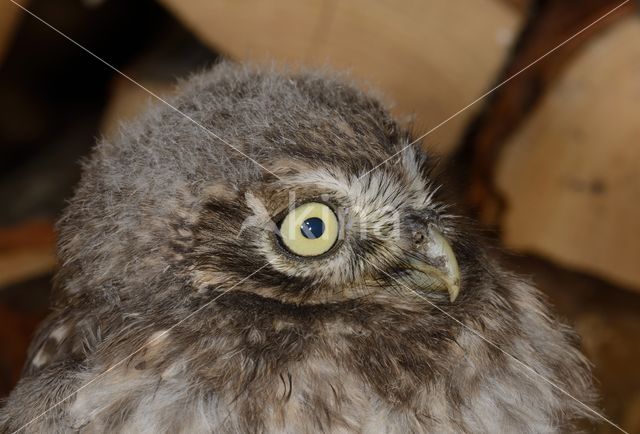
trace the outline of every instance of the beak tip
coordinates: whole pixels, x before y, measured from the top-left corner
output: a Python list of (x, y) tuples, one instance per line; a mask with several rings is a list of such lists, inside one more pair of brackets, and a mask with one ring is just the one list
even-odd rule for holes
[(460, 288), (458, 284), (452, 284), (449, 288), (450, 302), (453, 303), (457, 298), (459, 294)]

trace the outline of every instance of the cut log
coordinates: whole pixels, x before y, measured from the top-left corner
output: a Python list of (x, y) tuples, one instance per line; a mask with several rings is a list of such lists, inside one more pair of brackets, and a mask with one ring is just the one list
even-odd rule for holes
[(640, 44), (640, 17), (629, 16), (597, 37), (575, 58), (521, 128), (506, 145), (498, 164), (497, 187), (504, 195), (507, 206), (502, 223), (504, 242), (510, 247), (543, 255), (567, 266), (597, 274), (619, 284), (640, 289), (640, 150)]
[[(396, 104), (397, 115), (415, 115), (415, 129), (419, 132), (427, 131), (469, 103), (486, 90), (504, 59), (510, 41), (519, 23), (519, 14), (507, 4), (497, 0), (475, 0), (453, 1), (446, 0), (385, 2), (362, 0), (333, 1), (313, 0), (309, 1), (281, 0), (268, 2), (257, 0), (231, 1), (161, 0), (167, 7), (172, 10), (205, 41), (218, 50), (240, 60), (306, 66), (329, 66), (335, 69), (351, 71), (354, 78), (379, 88), (388, 99)], [(466, 111), (426, 138), (434, 150), (442, 152), (451, 149), (472, 111)]]
[(520, 126), (564, 68), (572, 61), (574, 55), (590, 42), (592, 37), (616, 24), (618, 20), (636, 13), (636, 5), (632, 3), (613, 3), (609, 0), (584, 0), (579, 2), (548, 0), (536, 0), (531, 2), (528, 18), (516, 41), (513, 53), (507, 61), (495, 84), (497, 88), (483, 108), (472, 121), (465, 133), (462, 144), (453, 160), (457, 166), (458, 183), (461, 188), (466, 204), (472, 213), (486, 224), (495, 226), (500, 209), (500, 204), (496, 197), (493, 183), (496, 163), (506, 139)]

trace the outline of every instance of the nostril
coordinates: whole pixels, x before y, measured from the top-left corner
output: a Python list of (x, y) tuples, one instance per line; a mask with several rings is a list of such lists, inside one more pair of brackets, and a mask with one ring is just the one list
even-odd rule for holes
[(413, 240), (415, 244), (419, 246), (420, 245), (424, 243), (426, 239), (426, 236), (423, 231), (415, 231), (413, 234)]

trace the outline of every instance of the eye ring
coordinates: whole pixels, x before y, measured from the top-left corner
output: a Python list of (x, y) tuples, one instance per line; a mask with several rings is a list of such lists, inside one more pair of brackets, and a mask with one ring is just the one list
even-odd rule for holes
[(318, 257), (327, 253), (337, 244), (339, 232), (339, 221), (333, 209), (326, 204), (319, 202), (306, 202), (295, 208), (286, 215), (279, 225), (279, 240), (282, 246), (287, 252), (300, 257)]

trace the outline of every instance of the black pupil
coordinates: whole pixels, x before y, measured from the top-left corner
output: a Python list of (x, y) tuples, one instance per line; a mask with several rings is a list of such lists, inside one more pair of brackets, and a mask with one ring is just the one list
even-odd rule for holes
[(304, 236), (309, 239), (316, 239), (322, 236), (325, 228), (322, 219), (316, 217), (312, 217), (305, 220), (301, 225), (301, 231)]

